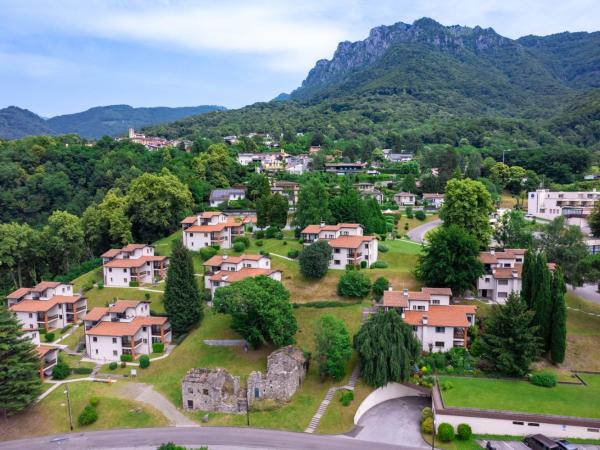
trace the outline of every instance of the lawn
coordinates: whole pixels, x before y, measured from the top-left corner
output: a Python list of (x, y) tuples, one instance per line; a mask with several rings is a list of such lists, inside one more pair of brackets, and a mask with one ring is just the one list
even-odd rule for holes
[(358, 408), (362, 402), (374, 389), (368, 385), (360, 378), (355, 387), (353, 401), (347, 406), (343, 406), (339, 399), (343, 391), (338, 391), (334, 399), (329, 405), (318, 426), (316, 432), (322, 434), (339, 434), (348, 432), (352, 430), (354, 426), (354, 417)]
[[(407, 231), (411, 230), (416, 227), (424, 224), (431, 221), (439, 218), (439, 215), (437, 213), (433, 214), (426, 214), (425, 220), (420, 220), (414, 217), (414, 210), (413, 213), (413, 218), (408, 219), (403, 211), (397, 226), (397, 229), (399, 236), (405, 235)], [(404, 228), (408, 223), (408, 230)]]
[(600, 371), (600, 317), (587, 314), (585, 312), (600, 314), (600, 306), (587, 301), (571, 293), (567, 293), (567, 305), (572, 308), (579, 309), (583, 311), (577, 311), (572, 309), (568, 309), (567, 325), (568, 329), (567, 334), (567, 353), (563, 367), (573, 370)]
[[(230, 317), (208, 310), (201, 326), (195, 330), (164, 360), (153, 362), (148, 369), (138, 371), (137, 381), (153, 384), (155, 388), (167, 396), (176, 406), (181, 407), (181, 379), (191, 367), (223, 367), (243, 379), (253, 370), (266, 371), (266, 357), (274, 348), (265, 348), (244, 352), (243, 348), (227, 347), (210, 347), (202, 343), (203, 339), (228, 338), (240, 338), (237, 334), (230, 329)], [(329, 387), (345, 384), (354, 364), (354, 360), (348, 363), (346, 379), (339, 382), (320, 382), (315, 364), (311, 364), (308, 376), (301, 388), (290, 403), (274, 411), (251, 412), (251, 426), (286, 429), (300, 431), (305, 429)], [(296, 335), (296, 346), (313, 352), (313, 337), (315, 321), (322, 315), (328, 313), (344, 319), (352, 336), (359, 330), (362, 304), (344, 307), (319, 309), (302, 307), (293, 310), (298, 322), (298, 331)], [(208, 425), (244, 425), (246, 416), (220, 414), (212, 414)], [(200, 420), (205, 413), (193, 413), (191, 417)]]
[(146, 295), (149, 295), (149, 300), (151, 303), (151, 310), (156, 313), (164, 313), (164, 307), (162, 301), (162, 293), (144, 291), (134, 288), (123, 288), (105, 287), (101, 289), (95, 287), (85, 293), (88, 305), (88, 310), (90, 310), (94, 307), (105, 307), (108, 303), (112, 303), (118, 300), (146, 300)]
[(82, 289), (84, 285), (89, 284), (93, 284), (102, 281), (102, 269), (103, 268), (99, 267), (74, 279), (72, 282), (74, 285), (74, 292), (78, 292)]
[(155, 248), (155, 254), (163, 256), (171, 256), (171, 251), (172, 245), (175, 240), (182, 239), (182, 231), (180, 230), (176, 232), (155, 242), (152, 244)]
[(440, 382), (451, 381), (454, 387), (442, 393), (445, 405), (449, 406), (480, 409), (490, 409), (545, 414), (558, 414), (570, 416), (593, 418), (600, 418), (600, 375), (581, 374), (588, 386), (558, 385), (553, 388), (546, 388), (537, 386), (525, 381), (515, 381), (478, 378), (454, 377), (440, 376)]
[(70, 335), (60, 342), (61, 345), (68, 345), (69, 349), (75, 351), (78, 343), (82, 341), (84, 337), (84, 326), (79, 326), (73, 331)]
[[(102, 383), (84, 382), (78, 382), (69, 384), (69, 390), (74, 421), (74, 431), (78, 432), (114, 428), (141, 428), (163, 426), (169, 425), (167, 421), (159, 411), (149, 406), (133, 401), (122, 398), (116, 391), (115, 386)], [(59, 387), (46, 398), (38, 404), (17, 416), (11, 417), (0, 428), (0, 439), (7, 440), (42, 435), (64, 433), (69, 432), (69, 424), (66, 397), (63, 387)], [(81, 428), (77, 423), (77, 418), (92, 396), (100, 397), (100, 402), (97, 408), (99, 419), (93, 424)]]

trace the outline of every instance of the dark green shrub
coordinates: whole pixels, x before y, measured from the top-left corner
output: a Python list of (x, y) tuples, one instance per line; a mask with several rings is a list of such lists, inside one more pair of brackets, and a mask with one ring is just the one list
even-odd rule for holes
[(353, 302), (345, 301), (326, 300), (322, 301), (316, 301), (304, 303), (294, 303), (292, 304), (294, 308), (305, 307), (316, 308), (318, 309), (323, 308), (346, 307), (355, 305), (360, 303), (360, 300)]
[(65, 379), (70, 375), (71, 371), (69, 366), (65, 363), (61, 361), (59, 361), (54, 367), (52, 373), (52, 375), (53, 379), (57, 380), (61, 380)]
[(382, 253), (385, 253), (389, 251), (389, 247), (387, 245), (380, 243), (378, 245), (378, 251)]
[(150, 359), (148, 355), (141, 355), (139, 359), (139, 364), (140, 368), (144, 369), (150, 366)]
[(407, 223), (405, 223), (404, 228), (404, 230), (408, 230), (409, 228), (409, 224)]
[(45, 341), (48, 342), (53, 342), (55, 338), (55, 333), (53, 332), (47, 332), (45, 335)]
[(91, 406), (96, 407), (97, 407), (100, 402), (100, 398), (95, 396), (94, 396), (90, 398), (89, 402)]
[(261, 247), (262, 247), (264, 243), (262, 239), (259, 239), (255, 241), (256, 246)]
[(415, 212), (415, 218), (421, 221), (423, 221), (426, 219), (426, 215), (424, 211), (420, 210), (419, 210)]
[(457, 428), (457, 438), (460, 440), (466, 441), (470, 439), (472, 435), (472, 431), (471, 427), (467, 424), (462, 423), (464, 424), (459, 424)]
[(555, 374), (548, 372), (538, 372), (530, 375), (529, 381), (533, 384), (537, 386), (548, 387), (548, 388), (555, 387), (557, 382), (557, 378)]
[(117, 362), (114, 361), (110, 363), (108, 367), (109, 367), (110, 370), (116, 370), (118, 366)]
[(239, 253), (243, 252), (246, 248), (245, 244), (242, 242), (235, 242), (233, 245), (233, 250), (238, 253)]
[(120, 356), (120, 360), (123, 362), (129, 362), (133, 361), (133, 359), (132, 355), (128, 354), (123, 354)]
[(432, 434), (433, 432), (433, 428), (434, 424), (433, 421), (433, 417), (428, 417), (424, 419), (423, 419), (421, 423), (421, 432), (427, 434)]
[(413, 217), (413, 212), (412, 207), (408, 206), (409, 207), (406, 207), (405, 211), (407, 219), (412, 219)]
[(425, 420), (427, 418), (433, 417), (433, 412), (431, 407), (424, 407), (421, 413), (421, 421)]
[(283, 237), (279, 238), (277, 236), (282, 233), (281, 232), (278, 227), (269, 226), (265, 231), (265, 237), (268, 238), (273, 238), (280, 239)]
[(82, 285), (82, 289), (84, 292), (91, 291), (89, 290), (93, 289), (93, 283), (94, 282), (90, 281), (85, 283)]
[(337, 287), (337, 291), (338, 295), (346, 297), (363, 297), (369, 294), (371, 287), (371, 282), (369, 278), (361, 272), (351, 271), (346, 271), (340, 278)]
[(374, 295), (378, 298), (382, 297), (384, 292), (389, 288), (390, 284), (387, 278), (383, 277), (378, 277), (373, 284), (372, 290)]
[(104, 283), (102, 282), (98, 282), (97, 284), (97, 288), (100, 290), (102, 290), (104, 287)]
[(78, 422), (80, 426), (84, 426), (89, 425), (97, 421), (98, 415), (96, 410), (97, 409), (90, 405), (87, 405), (79, 416), (78, 418)]
[(360, 267), (364, 269), (365, 268), (367, 268), (367, 261), (363, 260), (362, 262), (361, 260)]
[(134, 280), (133, 280), (129, 282), (129, 287), (139, 287), (139, 282)]
[(372, 269), (387, 268), (388, 266), (386, 262), (382, 261), (375, 261), (375, 262), (371, 264), (370, 268)]
[(235, 243), (239, 242), (243, 243), (246, 248), (250, 246), (250, 240), (248, 237), (244, 236), (239, 236), (235, 238), (233, 242)]
[(287, 256), (290, 258), (294, 259), (298, 257), (299, 255), (299, 250), (294, 249), (290, 249), (292, 250), (289, 250)]
[(150, 301), (151, 296), (149, 292), (145, 292), (144, 295), (144, 297), (146, 301)]
[(351, 403), (354, 398), (354, 396), (353, 391), (349, 390), (343, 390), (340, 396), (340, 402), (341, 402), (343, 406), (347, 406)]
[(282, 245), (285, 246), (289, 245), (288, 244), (287, 240), (286, 242), (285, 240)]
[(164, 343), (156, 342), (152, 344), (152, 348), (154, 353), (162, 353), (164, 350)]
[(74, 374), (90, 374), (93, 372), (93, 368), (87, 367), (74, 367), (76, 368), (72, 368), (71, 371)]
[(209, 259), (217, 254), (218, 250), (211, 246), (212, 247), (204, 247), (199, 250), (199, 253), (202, 260), (205, 261)]
[(264, 239), (265, 235), (265, 234), (264, 230), (257, 230), (255, 233), (255, 238), (258, 239)]
[(438, 434), (437, 432), (439, 439), (443, 442), (451, 442), (454, 438), (454, 430), (451, 424), (447, 423), (443, 423), (438, 426)]

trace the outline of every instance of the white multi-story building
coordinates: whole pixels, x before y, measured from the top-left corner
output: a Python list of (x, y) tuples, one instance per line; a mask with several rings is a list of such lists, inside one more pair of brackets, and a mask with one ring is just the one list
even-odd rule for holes
[(160, 317), (150, 316), (150, 301), (120, 300), (107, 307), (97, 307), (92, 309), (84, 318), (86, 353), (89, 358), (104, 361), (118, 361), (123, 354), (131, 355), (134, 359), (141, 355), (152, 353), (152, 343), (160, 343), (167, 344), (171, 342), (172, 336), (170, 324), (167, 317)]
[(533, 192), (528, 192), (528, 214), (543, 219), (552, 220), (561, 215), (570, 218), (584, 218), (588, 216), (593, 209), (595, 204), (600, 198), (600, 193), (595, 190), (586, 192), (555, 192), (545, 189), (540, 189)]
[(377, 261), (378, 255), (377, 238), (373, 236), (364, 236), (362, 227), (358, 224), (342, 224), (335, 225), (309, 225), (301, 232), (301, 236), (304, 241), (304, 245), (308, 245), (319, 240), (327, 240), (332, 249), (332, 257), (330, 261), (329, 268), (334, 269), (344, 269), (349, 265), (361, 265), (362, 260), (366, 262), (368, 266)]
[(78, 322), (87, 310), (87, 300), (79, 294), (73, 294), (73, 285), (66, 283), (47, 281), (43, 281), (31, 288), (20, 288), (7, 295), (7, 303), (10, 310), (14, 312), (28, 334), (33, 341), (39, 343), (39, 329), (51, 330), (63, 328), (69, 324)]
[(506, 249), (503, 251), (498, 251), (492, 249), (488, 252), (482, 252), (479, 259), (483, 263), (485, 272), (477, 281), (477, 288), (478, 296), (484, 298), (489, 299), (500, 304), (504, 304), (511, 292), (518, 294), (521, 292), (522, 282), (522, 268), (524, 259), (525, 249)]
[(402, 206), (414, 206), (416, 203), (416, 195), (412, 193), (408, 192), (399, 192), (394, 195), (394, 201), (397, 205)]
[(144, 283), (151, 283), (165, 278), (169, 259), (168, 257), (154, 255), (154, 247), (144, 244), (130, 244), (120, 249), (111, 249), (102, 254), (103, 264), (103, 277), (104, 285), (108, 287), (125, 287), (129, 286), (131, 282)]
[(246, 188), (228, 188), (224, 189), (216, 189), (210, 192), (209, 201), (211, 207), (216, 207), (223, 203), (226, 203), (230, 201), (241, 200), (246, 198)]
[(38, 345), (36, 350), (40, 359), (40, 365), (39, 374), (42, 379), (47, 377), (51, 375), (53, 369), (56, 365), (58, 361), (58, 354), (61, 348), (45, 345)]
[(228, 217), (219, 211), (211, 211), (209, 212), (203, 212), (193, 216), (188, 217), (181, 221), (183, 233), (183, 244), (187, 249), (197, 251), (204, 247), (208, 247), (216, 244), (222, 248), (231, 248), (235, 238), (244, 234), (244, 224), (242, 219)]
[(221, 271), (228, 272), (237, 272), (243, 269), (248, 268), (271, 269), (271, 261), (269, 257), (258, 254), (243, 254), (239, 256), (215, 255), (203, 263), (204, 269), (204, 286), (207, 290), (211, 288), (211, 277)]
[(211, 295), (211, 298), (213, 298), (216, 290), (221, 287), (229, 286), (233, 283), (243, 280), (247, 278), (262, 276), (266, 276), (280, 282), (282, 278), (282, 274), (281, 270), (261, 268), (245, 267), (235, 271), (222, 270), (208, 276), (208, 282)]
[(388, 290), (384, 293), (381, 306), (387, 310), (394, 309), (399, 313), (407, 324), (411, 325), (425, 352), (440, 351), (447, 351), (454, 347), (467, 347), (468, 339), (468, 327), (475, 324), (476, 306), (468, 305), (451, 305), (452, 290), (448, 288), (429, 288), (425, 287), (416, 292), (411, 292), (406, 289), (399, 291)]

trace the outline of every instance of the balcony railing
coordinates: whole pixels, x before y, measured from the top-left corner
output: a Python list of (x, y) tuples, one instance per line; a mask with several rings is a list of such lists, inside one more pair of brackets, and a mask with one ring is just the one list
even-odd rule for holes
[(141, 338), (134, 341), (135, 346), (134, 344), (135, 348), (136, 347), (142, 344), (143, 342), (143, 338)]
[(454, 330), (454, 334), (453, 338), (455, 339), (459, 339), (464, 340), (465, 336), (465, 334), (464, 329), (460, 328), (455, 328)]
[(132, 341), (129, 339), (123, 339), (123, 337), (121, 342), (123, 347), (131, 347)]
[(49, 361), (44, 361), (44, 366), (43, 364), (44, 369), (45, 369), (56, 364), (57, 363), (57, 359), (53, 359)]

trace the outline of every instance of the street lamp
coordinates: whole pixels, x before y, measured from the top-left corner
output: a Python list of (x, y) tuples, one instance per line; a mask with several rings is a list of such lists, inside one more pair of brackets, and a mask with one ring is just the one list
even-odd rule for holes
[(71, 407), (69, 391), (69, 386), (67, 382), (66, 385), (66, 390), (63, 392), (66, 394), (67, 398), (67, 402), (68, 412), (69, 416), (70, 430), (73, 431), (73, 421)]

